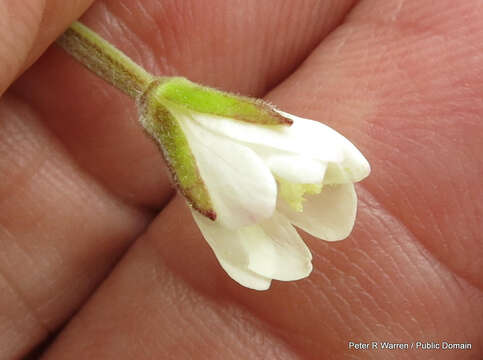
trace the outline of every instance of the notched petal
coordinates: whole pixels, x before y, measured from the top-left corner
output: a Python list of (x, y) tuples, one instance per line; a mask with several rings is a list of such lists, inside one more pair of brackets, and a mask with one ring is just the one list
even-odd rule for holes
[(259, 274), (249, 269), (248, 270), (249, 254), (247, 250), (247, 245), (244, 241), (243, 233), (240, 229), (236, 230), (230, 230), (220, 225), (215, 222), (211, 222), (193, 211), (192, 212), (193, 217), (204, 237), (213, 251), (221, 266), (231, 278), (243, 286), (256, 290), (265, 290), (269, 288), (271, 283), (271, 278)]
[(212, 220), (217, 218), (209, 193), (199, 171), (197, 164), (184, 133), (174, 116), (152, 96), (152, 90), (160, 85), (157, 81), (152, 83), (148, 89), (139, 97), (137, 101), (140, 114), (140, 120), (144, 128), (160, 146), (164, 158), (172, 175), (175, 184), (191, 206), (203, 215)]
[(260, 100), (228, 93), (211, 88), (198, 85), (182, 77), (176, 77), (165, 80), (156, 90), (156, 95), (160, 101), (167, 100), (170, 102), (199, 113), (209, 114), (219, 116), (235, 119), (246, 122), (264, 125), (281, 125), (290, 126), (293, 122), (292, 120), (275, 111), (273, 107)]

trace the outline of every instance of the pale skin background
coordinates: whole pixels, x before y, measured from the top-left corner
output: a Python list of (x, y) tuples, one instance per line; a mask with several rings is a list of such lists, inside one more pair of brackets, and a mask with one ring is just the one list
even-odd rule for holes
[[(155, 74), (179, 75), (230, 91), (264, 97), (285, 111), (325, 122), (352, 140), (371, 161), (373, 173), (357, 187), (360, 201), (356, 226), (351, 236), (342, 242), (328, 243), (303, 235), (314, 255), (314, 271), (308, 279), (290, 283), (274, 282), (270, 291), (256, 292), (240, 287), (223, 272), (193, 222), (185, 203), (174, 193), (158, 149), (140, 130), (133, 102), (86, 71), (55, 46), (44, 52), (69, 23), (80, 16), (93, 1), (33, 0), (0, 0), (0, 205), (0, 359), (14, 359), (29, 353), (44, 341), (44, 359), (480, 359), (483, 355), (482, 196), (483, 160), (483, 3), (479, 0), (430, 0), (294, 1), (270, 0), (96, 1), (81, 19)], [(474, 346), (471, 352), (348, 352), (347, 341), (468, 341)]]

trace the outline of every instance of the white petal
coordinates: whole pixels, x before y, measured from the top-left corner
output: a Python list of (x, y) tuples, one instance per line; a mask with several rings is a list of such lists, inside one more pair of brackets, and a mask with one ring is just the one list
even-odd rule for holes
[[(272, 267), (266, 272), (261, 272), (261, 266), (256, 266), (254, 256), (252, 256), (249, 267), (258, 273), (278, 280), (289, 281), (303, 278), (309, 275), (312, 270), (311, 255), (310, 251), (295, 229), (286, 217), (276, 211), (273, 217), (261, 224), (261, 226), (266, 236), (263, 240), (271, 245), (272, 251), (267, 257), (271, 256), (272, 260)], [(258, 262), (265, 260), (261, 252), (257, 252)]]
[(237, 120), (203, 114), (197, 114), (193, 117), (198, 123), (207, 129), (214, 132), (233, 139), (250, 144), (254, 144), (286, 151), (292, 153), (299, 154), (326, 162), (340, 162), (343, 158), (342, 152), (337, 145), (333, 136), (334, 130), (322, 124), (315, 121), (299, 118), (290, 126), (266, 126), (257, 124), (253, 124)]
[(368, 161), (356, 147), (351, 142), (341, 135), (341, 142), (344, 154), (344, 160), (339, 164), (351, 182), (356, 182), (360, 181), (369, 175), (371, 169)]
[[(322, 143), (327, 137), (331, 139), (333, 145), (342, 151), (343, 157), (341, 161), (334, 161), (329, 164), (326, 175), (326, 179), (324, 179), (324, 183), (329, 184), (335, 184), (353, 182), (357, 182), (368, 176), (370, 172), (370, 166), (367, 160), (357, 148), (345, 137), (330, 127), (320, 124), (322, 126), (314, 127), (312, 130), (314, 136), (319, 138)], [(304, 119), (288, 113), (277, 110), (281, 115), (288, 118), (301, 125), (308, 127), (307, 122), (312, 120)]]
[(332, 184), (330, 185), (341, 184), (352, 183), (353, 180), (348, 172), (344, 170), (344, 168), (341, 163), (329, 163), (327, 167), (325, 175), (323, 181), (324, 184)]
[[(295, 280), (308, 276), (312, 269), (310, 252), (290, 222), (282, 214), (276, 214), (270, 219), (258, 226), (245, 227), (230, 231), (194, 212), (192, 213), (203, 234), (215, 253), (220, 262), (231, 276), (236, 276), (236, 280), (246, 286), (253, 287), (253, 284), (246, 285), (248, 281), (239, 278), (243, 275), (244, 279), (247, 275), (253, 276), (252, 272), (262, 277), (288, 281)], [(237, 273), (232, 274), (234, 268), (238, 269)]]
[(267, 150), (267, 148), (255, 147), (253, 148), (264, 161), (273, 173), (279, 177), (293, 183), (308, 184), (319, 184), (323, 182), (327, 166), (325, 162), (311, 158), (289, 153), (282, 151)]
[(264, 290), (270, 288), (271, 279), (255, 273), (248, 269), (249, 258), (241, 237), (239, 230), (230, 230), (204, 217), (192, 209), (192, 214), (204, 237), (214, 252), (220, 264), (228, 275), (243, 286), (257, 290)]
[(242, 268), (234, 266), (227, 262), (222, 259), (218, 258), (219, 262), (222, 267), (230, 277), (241, 285), (245, 287), (250, 288), (256, 290), (266, 290), (270, 287), (271, 283), (271, 279), (261, 276), (249, 270)]
[(224, 138), (213, 133), (196, 124), (189, 118), (180, 114), (175, 114), (184, 130), (198, 166), (201, 177), (204, 181), (217, 214), (217, 222), (229, 228), (234, 228), (257, 223), (264, 219), (268, 218), (273, 214), (276, 204), (277, 190), (276, 183), (271, 172), (260, 157), (251, 149), (229, 139)]
[(319, 238), (329, 241), (341, 240), (347, 237), (352, 230), (355, 219), (357, 207), (357, 197), (352, 183), (337, 185), (328, 185), (324, 186), (321, 193), (316, 195), (305, 195), (307, 201), (303, 203), (303, 212), (297, 212), (290, 207), (283, 199), (279, 199), (278, 208), (292, 223), (312, 235)]
[(326, 172), (323, 183), (326, 184), (340, 184), (351, 183), (360, 181), (369, 175), (370, 171), (370, 166), (368, 162), (354, 145), (344, 138), (344, 142), (341, 141), (341, 147), (344, 153), (344, 160), (339, 163), (329, 163)]

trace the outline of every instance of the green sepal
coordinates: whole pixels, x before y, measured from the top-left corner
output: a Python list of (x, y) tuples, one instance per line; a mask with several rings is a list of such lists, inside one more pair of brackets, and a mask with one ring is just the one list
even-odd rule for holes
[(274, 110), (273, 107), (260, 100), (236, 95), (220, 91), (212, 88), (201, 86), (181, 77), (175, 77), (171, 78), (166, 78), (158, 88), (156, 92), (156, 96), (188, 109), (197, 112), (215, 115), (263, 125), (281, 125), (290, 126), (293, 122), (292, 120), (284, 117)]
[(160, 103), (154, 95), (160, 82), (155, 80), (137, 100), (140, 112), (141, 122), (144, 128), (154, 139), (158, 143), (160, 147), (173, 179), (177, 187), (192, 207), (208, 218), (215, 220), (216, 216), (209, 193), (200, 175), (195, 158), (192, 153), (186, 137), (178, 122), (168, 109)]

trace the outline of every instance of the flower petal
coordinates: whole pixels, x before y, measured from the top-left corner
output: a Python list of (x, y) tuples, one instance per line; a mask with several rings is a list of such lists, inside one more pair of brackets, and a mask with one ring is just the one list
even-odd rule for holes
[[(264, 253), (260, 251), (250, 258), (249, 268), (258, 273), (278, 280), (288, 281), (300, 279), (309, 275), (312, 270), (311, 255), (310, 251), (296, 230), (285, 216), (277, 212), (271, 218), (260, 225), (266, 236), (261, 240), (265, 243), (264, 246), (271, 248), (271, 252)], [(273, 258), (271, 267), (263, 272), (263, 263), (268, 258)]]
[(304, 156), (293, 154), (283, 151), (276, 150), (263, 147), (254, 146), (253, 148), (259, 156), (263, 159), (266, 164), (275, 175), (288, 181), (293, 183), (304, 184), (319, 184), (323, 182), (327, 166), (327, 164), (319, 160)]
[(340, 136), (340, 143), (343, 149), (344, 155), (344, 160), (339, 165), (344, 171), (347, 178), (350, 179), (350, 182), (356, 182), (360, 181), (369, 175), (370, 171), (371, 171), (369, 162), (367, 160), (357, 148), (351, 142), (341, 135)]
[[(357, 148), (345, 137), (333, 129), (318, 122), (319, 126), (314, 126), (312, 130), (314, 137), (318, 138), (321, 142), (328, 138), (332, 140), (331, 144), (339, 149), (342, 153), (342, 158), (338, 161), (332, 161), (328, 166), (326, 176), (324, 180), (324, 184), (339, 184), (353, 182), (357, 182), (368, 176), (370, 172), (370, 166), (367, 160)], [(304, 127), (308, 129), (309, 125), (307, 122), (312, 120), (304, 119), (288, 113), (277, 110), (281, 115), (293, 120), (295, 124), (299, 123), (299, 127)]]
[(206, 218), (194, 210), (191, 210), (193, 217), (204, 237), (214, 252), (220, 264), (228, 275), (243, 286), (257, 290), (264, 290), (270, 288), (271, 279), (255, 273), (248, 269), (248, 254), (243, 243), (243, 238), (241, 238), (240, 230), (230, 230)]
[(217, 217), (216, 221), (226, 227), (233, 228), (257, 223), (264, 219), (268, 218), (273, 214), (276, 204), (277, 190), (276, 183), (269, 169), (258, 155), (252, 150), (247, 147), (213, 133), (196, 124), (193, 120), (182, 114), (175, 114), (185, 132), (202, 178), (210, 195)]
[(357, 207), (357, 197), (352, 183), (346, 184), (324, 186), (320, 194), (314, 195), (306, 195), (307, 200), (303, 205), (303, 212), (298, 212), (292, 209), (283, 199), (279, 199), (277, 209), (281, 212), (294, 224), (315, 237), (329, 241), (334, 241), (341, 240), (347, 237), (352, 230), (354, 224)]
[[(343, 155), (336, 142), (333, 135), (335, 131), (324, 125), (315, 121), (294, 117), (297, 120), (290, 126), (272, 126), (252, 124), (228, 118), (197, 113), (194, 119), (201, 125), (207, 129), (216, 133), (245, 143), (268, 147), (286, 151), (295, 154), (301, 154), (308, 157), (326, 162), (339, 162), (343, 160)], [(286, 113), (278, 112), (283, 115)]]
[[(243, 274), (245, 286), (247, 275), (251, 278), (256, 274), (265, 278), (270, 278), (287, 281), (300, 279), (309, 275), (312, 269), (310, 252), (294, 228), (284, 216), (276, 213), (272, 218), (266, 221), (259, 226), (248, 226), (234, 230), (230, 230), (208, 220), (193, 211), (193, 216), (203, 234), (215, 253), (221, 264), (231, 276), (234, 268), (238, 269), (236, 280), (242, 283), (240, 278)], [(248, 285), (253, 288), (253, 283)]]
[(341, 144), (344, 152), (344, 160), (339, 163), (329, 163), (326, 172), (323, 182), (325, 184), (339, 184), (352, 183), (360, 181), (369, 175), (370, 171), (370, 166), (368, 162), (355, 146), (346, 140), (348, 144)]
[(271, 279), (261, 276), (249, 270), (232, 265), (222, 259), (218, 258), (220, 264), (225, 271), (228, 275), (242, 286), (256, 290), (266, 290), (270, 287), (271, 283)]

